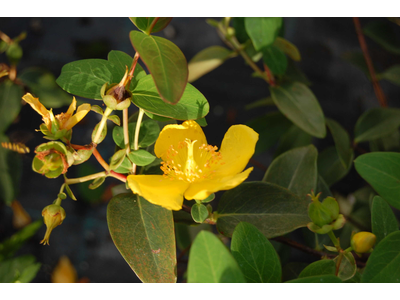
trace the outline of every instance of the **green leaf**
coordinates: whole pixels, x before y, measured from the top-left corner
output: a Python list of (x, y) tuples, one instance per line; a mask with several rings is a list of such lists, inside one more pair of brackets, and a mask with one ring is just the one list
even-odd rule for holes
[(325, 121), (323, 112), (315, 96), (307, 86), (298, 82), (294, 82), (290, 83), (287, 83), (277, 87), (271, 87), (270, 89), (271, 95), (275, 103), (281, 112), (296, 125), (313, 136), (320, 138), (324, 138), (326, 134)]
[(246, 281), (237, 263), (223, 243), (211, 232), (201, 231), (194, 240), (190, 250), (187, 274), (188, 278), (188, 283), (242, 283)]
[(288, 62), (287, 58), (284, 52), (278, 47), (274, 45), (269, 46), (262, 49), (263, 56), (263, 60), (270, 70), (274, 75), (281, 75), (285, 74)]
[(195, 88), (191, 84), (187, 84), (181, 99), (177, 104), (173, 105), (164, 102), (160, 97), (158, 93), (151, 74), (147, 76), (139, 80), (138, 84), (132, 94), (133, 94), (132, 101), (135, 105), (152, 114), (169, 118), (180, 120), (191, 120), (200, 119), (206, 116), (209, 111), (209, 105), (205, 97)]
[(378, 244), (371, 254), (368, 260), (365, 268), (362, 274), (361, 283), (396, 283), (400, 282), (400, 231), (397, 231), (390, 234)]
[(393, 30), (390, 23), (387, 21), (373, 21), (366, 25), (363, 29), (365, 35), (369, 37), (379, 44), (385, 49), (390, 52), (394, 54), (400, 54), (400, 42), (397, 38), (396, 34)]
[(232, 56), (233, 52), (224, 47), (218, 46), (211, 46), (204, 49), (198, 53), (189, 61), (188, 68), (189, 73), (188, 82), (192, 82), (220, 66), (227, 59)]
[(384, 136), (392, 132), (397, 129), (400, 125), (400, 109), (392, 108), (384, 108), (380, 107), (378, 108), (374, 108), (367, 111), (358, 119), (354, 129), (355, 141), (356, 143), (373, 140)]
[(385, 79), (398, 86), (400, 86), (400, 65), (395, 65), (391, 67), (383, 72), (384, 73), (379, 74), (379, 78), (384, 79)]
[[(105, 138), (107, 134), (107, 125), (105, 124), (103, 128), (99, 138), (97, 142), (97, 144), (100, 144)], [(98, 130), (99, 126), (101, 122), (101, 120), (95, 127), (93, 131), (92, 132), (92, 137), (91, 135), (92, 142), (96, 136), (96, 134)]]
[(399, 226), (396, 218), (392, 210), (385, 200), (378, 196), (374, 196), (371, 209), (371, 219), (372, 231), (376, 236), (376, 245), (382, 240), (389, 234), (399, 230)]
[(24, 69), (18, 77), (26, 86), (28, 86), (32, 94), (39, 98), (41, 103), (45, 106), (49, 108), (59, 108), (66, 105), (70, 105), (72, 101), (72, 96), (71, 96), (65, 92), (56, 84), (56, 80), (53, 74), (43, 69), (35, 67)]
[[(140, 128), (138, 142), (138, 146), (141, 148), (145, 148), (153, 144), (157, 139), (160, 133), (160, 129), (158, 123), (153, 120), (149, 119), (144, 121), (140, 124)], [(113, 138), (118, 147), (125, 148), (125, 144), (123, 131), (123, 127), (119, 127), (115, 126), (113, 130)], [(136, 126), (137, 122), (132, 122), (128, 124), (129, 140), (131, 149), (135, 148), (134, 142)]]
[(195, 203), (191, 208), (191, 215), (193, 219), (196, 223), (203, 223), (207, 218), (209, 214), (209, 213), (205, 205), (199, 203)]
[[(155, 17), (131, 17), (129, 18), (136, 27), (145, 33), (149, 35), (150, 33), (149, 31), (152, 23), (154, 21)], [(172, 17), (160, 17), (154, 26), (151, 31), (151, 33), (154, 33), (158, 32), (165, 28), (170, 22), (172, 19)]]
[(311, 83), (307, 77), (300, 69), (296, 64), (296, 63), (289, 59), (287, 69), (285, 74), (283, 77), (284, 80), (294, 82), (298, 82), (302, 83), (307, 86), (309, 86), (312, 84)]
[(282, 154), (273, 160), (264, 176), (263, 181), (264, 181), (276, 184), (286, 188), (304, 200), (307, 196), (312, 190), (315, 191), (316, 187), (318, 174), (317, 171), (317, 158), (318, 154), (317, 149), (312, 145), (304, 147), (296, 148), (288, 151)]
[(281, 282), (282, 271), (279, 257), (271, 243), (268, 240), (255, 226), (245, 222), (240, 222), (233, 232), (231, 244), (231, 251), (234, 258), (235, 258), (239, 265), (247, 282), (262, 283), (277, 283)]
[(101, 186), (104, 182), (106, 177), (100, 177), (93, 180), (93, 182), (89, 185), (89, 189), (93, 189), (92, 190), (97, 188)]
[(301, 278), (285, 282), (287, 283), (342, 283), (342, 280), (334, 275), (322, 275), (318, 276), (314, 276)]
[(365, 180), (378, 192), (380, 196), (384, 199), (391, 205), (400, 210), (400, 200), (399, 196), (400, 190), (400, 153), (382, 152), (374, 152), (361, 155), (354, 162), (356, 170), (361, 176)]
[(36, 259), (33, 255), (25, 255), (4, 261), (0, 265), (0, 283), (14, 283), (16, 282), (25, 283), (32, 281), (36, 275), (40, 268), (41, 264), (39, 263), (35, 263)]
[(283, 38), (278, 36), (275, 41), (274, 44), (276, 46), (281, 50), (293, 60), (295, 61), (299, 61), (301, 60), (301, 56), (299, 51), (297, 47), (293, 44), (287, 40)]
[[(345, 281), (350, 279), (355, 275), (357, 271), (357, 267), (356, 262), (352, 253), (350, 252), (349, 252), (345, 254), (342, 258), (337, 276), (342, 280)], [(338, 256), (333, 259), (333, 260), (336, 264), (339, 258), (339, 256)]]
[(23, 90), (21, 86), (13, 83), (13, 82), (7, 79), (0, 83), (0, 133), (5, 132), (9, 125), (13, 122), (20, 112), (23, 93)]
[[(335, 183), (342, 179), (343, 177), (347, 175), (351, 167), (351, 163), (347, 169), (343, 166), (341, 159), (339, 157), (335, 147), (332, 146), (325, 149), (319, 154), (317, 162), (318, 168), (318, 172), (324, 180), (328, 186), (330, 186)], [(352, 155), (350, 162), (354, 159)]]
[(118, 168), (122, 163), (126, 155), (126, 151), (125, 149), (121, 149), (121, 150), (115, 152), (111, 158), (110, 159), (110, 165), (109, 163), (110, 170), (114, 170)]
[(329, 259), (321, 259), (323, 260), (316, 261), (307, 266), (299, 275), (298, 278), (302, 278), (314, 276), (329, 275), (335, 275), (336, 267), (336, 265), (334, 261)]
[(283, 19), (280, 17), (245, 17), (245, 28), (247, 33), (250, 37), (254, 45), (255, 49), (259, 51), (263, 48), (268, 46), (272, 44), (275, 40), (283, 23)]
[(132, 163), (129, 159), (128, 157), (125, 157), (121, 164), (114, 170), (115, 172), (125, 174), (130, 173), (132, 170)]
[(139, 166), (146, 166), (153, 162), (156, 158), (156, 157), (147, 151), (142, 149), (141, 149), (134, 151), (130, 152), (128, 156), (130, 160), (134, 163)]
[(312, 143), (312, 136), (305, 132), (297, 126), (293, 124), (292, 125), (281, 137), (280, 137), (277, 148), (274, 154), (274, 158), (280, 155), (285, 152), (294, 148), (303, 147), (308, 145)]
[(161, 207), (152, 204), (143, 198), (129, 193), (124, 194), (120, 194), (112, 198), (107, 208), (107, 220), (110, 233), (114, 243), (126, 261), (142, 282), (167, 282), (172, 283), (176, 282), (176, 256), (174, 226), (173, 221), (172, 212)]
[(75, 196), (69, 186), (70, 185), (65, 185), (65, 190), (66, 188), (67, 193), (72, 200), (77, 201), (76, 197)]
[(282, 115), (279, 111), (275, 111), (254, 119), (247, 123), (247, 125), (256, 131), (259, 135), (259, 140), (256, 145), (255, 152), (257, 154), (261, 153), (267, 150), (272, 147), (285, 132), (289, 129), (292, 124), (289, 120)]
[(353, 157), (353, 151), (351, 146), (351, 142), (349, 134), (346, 131), (339, 123), (332, 119), (327, 118), (326, 123), (328, 127), (331, 132), (333, 139), (335, 143), (337, 154), (344, 168), (348, 169), (351, 165)]
[(220, 233), (231, 238), (234, 229), (240, 221), (247, 222), (255, 226), (268, 238), (270, 238), (283, 235), (296, 229), (307, 225), (310, 221), (308, 215), (308, 200), (299, 198), (298, 196), (286, 189), (274, 184), (263, 182), (246, 182), (231, 190), (224, 193), (220, 200), (216, 213), (214, 213), (217, 218), (217, 228)]
[(396, 152), (400, 152), (400, 134), (398, 129), (397, 129), (391, 133), (374, 140), (369, 141), (370, 150), (371, 152), (384, 151)]
[(232, 20), (231, 26), (234, 28), (235, 32), (235, 36), (239, 42), (239, 43), (243, 44), (244, 43), (251, 38), (249, 36), (247, 33), (245, 28), (244, 17), (233, 17)]
[(187, 61), (181, 50), (174, 44), (168, 40), (160, 37), (147, 35), (138, 31), (130, 31), (130, 39), (133, 46), (140, 55), (140, 57), (153, 77), (156, 86), (161, 99), (167, 103), (174, 104), (178, 103), (185, 89), (187, 83), (188, 73)]

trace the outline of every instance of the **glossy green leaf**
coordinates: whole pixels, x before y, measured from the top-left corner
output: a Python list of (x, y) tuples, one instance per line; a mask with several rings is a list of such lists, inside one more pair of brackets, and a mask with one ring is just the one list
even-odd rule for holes
[(100, 177), (93, 180), (93, 182), (89, 185), (89, 189), (95, 189), (101, 186), (104, 182), (106, 177)]
[(231, 244), (231, 251), (234, 258), (235, 258), (239, 265), (247, 282), (262, 283), (277, 283), (281, 282), (282, 271), (279, 257), (271, 243), (268, 240), (255, 226), (245, 222), (240, 222), (233, 232)]
[(274, 154), (274, 158), (285, 152), (294, 148), (303, 147), (311, 144), (312, 142), (312, 136), (305, 132), (297, 126), (293, 124), (280, 138), (278, 144), (277, 148)]
[(277, 185), (265, 182), (246, 182), (231, 190), (224, 193), (219, 202), (216, 215), (217, 219), (217, 228), (220, 233), (231, 238), (234, 229), (240, 221), (247, 222), (255, 226), (268, 238), (270, 238), (283, 235), (296, 229), (307, 225), (310, 221), (308, 215), (308, 208), (309, 200), (299, 198), (298, 196), (286, 189)]
[(15, 119), (18, 115), (21, 108), (21, 104), (22, 100), (23, 92), (22, 86), (18, 85), (7, 79), (0, 83), (0, 133), (4, 132)]
[(307, 266), (299, 275), (298, 278), (302, 278), (314, 276), (327, 275), (335, 275), (336, 267), (336, 265), (334, 261), (329, 259), (321, 259), (323, 260), (316, 261)]
[(36, 258), (32, 255), (25, 255), (4, 261), (0, 265), (0, 283), (17, 283), (15, 282), (23, 283), (27, 283), (33, 280), (40, 268), (41, 264), (36, 262)]
[(398, 86), (400, 86), (400, 65), (395, 65), (382, 72), (384, 73), (379, 74), (379, 78), (384, 79), (385, 79)]
[(400, 133), (398, 129), (397, 129), (392, 132), (377, 139), (372, 140), (369, 142), (370, 150), (371, 152), (384, 151), (396, 152), (400, 152)]
[(400, 109), (392, 108), (386, 108), (380, 107), (378, 108), (374, 108), (367, 111), (358, 119), (354, 129), (355, 141), (356, 143), (373, 140), (384, 136), (392, 132), (397, 129), (400, 125)]
[(107, 220), (110, 233), (114, 243), (126, 261), (142, 282), (167, 282), (171, 283), (176, 282), (176, 256), (174, 226), (172, 216), (172, 212), (161, 207), (152, 204), (143, 198), (128, 192), (127, 194), (120, 194), (112, 198), (107, 208)]
[(287, 283), (342, 283), (342, 280), (334, 275), (322, 275), (318, 276), (314, 276), (301, 278), (285, 282)]
[(72, 200), (77, 201), (77, 200), (70, 187), (68, 186), (70, 185), (66, 185), (65, 188), (66, 191), (68, 195)]
[(130, 173), (132, 170), (132, 163), (129, 159), (128, 157), (125, 157), (121, 164), (114, 170), (115, 172), (125, 174)]
[(382, 21), (374, 21), (367, 24), (363, 29), (365, 35), (369, 37), (379, 44), (385, 49), (390, 52), (394, 54), (400, 54), (400, 42), (397, 38), (397, 36), (392, 27), (390, 22), (385, 20), (386, 21)]
[(374, 196), (371, 209), (371, 219), (372, 231), (376, 237), (376, 245), (382, 240), (389, 234), (399, 230), (399, 225), (395, 216), (392, 210), (385, 200), (378, 196)]
[[(100, 144), (105, 138), (107, 134), (107, 125), (105, 124), (103, 128), (99, 138), (97, 142), (97, 144)], [(93, 131), (92, 132), (92, 137), (91, 135), (92, 141), (93, 141), (96, 136), (99, 126), (101, 122), (101, 120), (95, 127)]]
[(245, 28), (247, 33), (250, 37), (254, 45), (255, 49), (259, 51), (263, 48), (271, 45), (275, 40), (283, 23), (283, 19), (279, 17), (245, 17)]
[(191, 208), (191, 215), (193, 219), (196, 223), (203, 223), (207, 218), (209, 214), (209, 213), (205, 205), (199, 203), (195, 203)]
[[(136, 27), (142, 31), (147, 34), (150, 34), (150, 30), (152, 22), (155, 20), (155, 17), (131, 17), (129, 18)], [(159, 17), (157, 21), (153, 28), (152, 27), (151, 33), (155, 33), (160, 31), (166, 27), (171, 21), (173, 17)]]
[(237, 263), (229, 251), (225, 246), (213, 233), (205, 231), (201, 231), (194, 240), (190, 250), (187, 274), (188, 278), (188, 283), (242, 283), (246, 281)]
[(140, 55), (141, 60), (145, 63), (154, 80), (156, 86), (161, 99), (167, 103), (174, 104), (178, 103), (181, 98), (186, 86), (188, 77), (188, 69), (186, 59), (181, 50), (174, 44), (168, 40), (160, 37), (147, 35), (138, 31), (130, 31), (130, 39), (133, 46)]
[(337, 122), (335, 120), (327, 118), (326, 123), (332, 135), (335, 145), (338, 156), (344, 168), (347, 169), (349, 168), (352, 162), (353, 154), (353, 150), (352, 150), (350, 137), (346, 130)]
[(316, 137), (321, 138), (325, 137), (326, 133), (325, 120), (323, 112), (315, 96), (307, 86), (298, 82), (293, 82), (291, 83), (287, 83), (277, 87), (271, 87), (270, 89), (271, 95), (276, 105), (283, 114), (295, 124), (306, 132)]
[(307, 198), (307, 196), (312, 190), (315, 191), (316, 187), (318, 174), (317, 171), (317, 158), (318, 154), (317, 149), (312, 145), (304, 147), (296, 148), (288, 151), (282, 154), (273, 160), (264, 176), (263, 181), (264, 181), (276, 184), (286, 188), (301, 198)]
[(118, 168), (122, 163), (126, 155), (126, 151), (125, 149), (121, 149), (121, 150), (115, 152), (111, 158), (110, 159), (110, 165), (109, 163), (110, 170), (114, 170)]
[(147, 151), (142, 149), (138, 149), (138, 150), (130, 152), (128, 156), (130, 160), (134, 163), (139, 166), (144, 166), (148, 165), (153, 162), (156, 158), (155, 156)]
[(35, 67), (24, 69), (18, 77), (24, 84), (28, 86), (32, 94), (39, 98), (41, 103), (45, 106), (49, 108), (59, 108), (63, 106), (70, 105), (72, 101), (72, 96), (63, 91), (56, 83), (56, 80), (53, 74), (43, 69)]
[(281, 50), (293, 60), (295, 61), (299, 61), (301, 60), (301, 56), (299, 51), (297, 47), (293, 44), (287, 40), (283, 38), (278, 36), (275, 41), (274, 44), (276, 46)]
[(147, 75), (147, 76), (139, 80), (138, 84), (133, 92), (132, 102), (137, 106), (152, 114), (179, 120), (201, 119), (207, 115), (209, 111), (209, 105), (205, 97), (195, 88), (191, 84), (187, 84), (181, 99), (177, 104), (171, 105), (163, 101), (158, 94), (155, 84), (151, 75)]
[(246, 41), (250, 39), (249, 35), (247, 33), (245, 28), (244, 17), (235, 17), (233, 18), (232, 19), (231, 26), (234, 28), (235, 32), (235, 36), (240, 43), (242, 44), (246, 42)]
[[(145, 148), (153, 144), (157, 139), (159, 135), (160, 131), (159, 125), (156, 121), (147, 119), (140, 124), (140, 128), (138, 142), (138, 146), (141, 148)], [(115, 126), (113, 130), (113, 139), (117, 146), (121, 148), (125, 148), (125, 144), (123, 131), (123, 127), (119, 127)], [(137, 122), (132, 122), (128, 124), (129, 140), (131, 149), (135, 148), (134, 142), (136, 126)]]
[(361, 155), (354, 162), (356, 170), (361, 176), (365, 180), (378, 192), (380, 196), (386, 200), (391, 205), (400, 210), (400, 153), (384, 152), (374, 152)]
[(285, 132), (289, 129), (292, 124), (289, 120), (282, 115), (279, 111), (275, 111), (254, 119), (247, 123), (247, 125), (255, 130), (259, 135), (259, 140), (256, 145), (255, 152), (257, 154), (261, 153), (267, 150), (272, 147)]
[(188, 82), (192, 82), (220, 66), (225, 60), (232, 56), (232, 51), (224, 47), (218, 46), (211, 46), (204, 49), (198, 53), (189, 61), (188, 66), (189, 73)]
[[(328, 186), (330, 186), (335, 183), (342, 179), (343, 177), (347, 175), (350, 169), (351, 163), (346, 170), (343, 165), (341, 160), (338, 155), (337, 151), (335, 147), (332, 146), (325, 149), (319, 154), (317, 162), (318, 168), (318, 172), (324, 180)], [(350, 162), (354, 159), (352, 155)]]
[(273, 44), (269, 46), (262, 49), (263, 57), (263, 61), (274, 75), (281, 75), (285, 74), (288, 62), (287, 58), (284, 52), (278, 47)]
[(399, 283), (400, 281), (400, 231), (396, 231), (391, 233), (376, 246), (370, 256), (368, 260), (365, 268), (362, 274), (361, 283)]

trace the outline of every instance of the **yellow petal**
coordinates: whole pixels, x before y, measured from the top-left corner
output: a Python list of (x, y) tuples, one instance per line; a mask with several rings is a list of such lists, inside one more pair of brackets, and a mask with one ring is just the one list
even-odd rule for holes
[(76, 283), (78, 279), (76, 270), (67, 256), (62, 256), (59, 260), (56, 266), (51, 275), (51, 281), (54, 283)]
[(49, 118), (49, 112), (45, 107), (44, 105), (39, 102), (39, 98), (37, 98), (33, 97), (30, 93), (26, 93), (22, 98), (24, 101), (31, 105), (32, 108), (41, 115), (42, 115), (43, 118)]
[(151, 203), (158, 205), (170, 210), (180, 210), (182, 207), (183, 199), (183, 195), (185, 191), (188, 187), (189, 183), (184, 181), (178, 180), (171, 180), (160, 175), (129, 175), (127, 178), (128, 184), (132, 191), (137, 194), (141, 196)]
[(258, 133), (251, 128), (245, 125), (232, 125), (228, 130), (225, 135), (221, 145), (220, 151), (224, 164), (220, 166), (215, 170), (217, 177), (222, 176), (227, 176), (234, 175), (242, 171), (246, 166), (253, 155), (255, 150), (255, 146), (258, 140)]
[(247, 179), (250, 173), (253, 169), (253, 167), (247, 169), (243, 172), (235, 175), (224, 177), (218, 177), (213, 179), (201, 181), (202, 182), (196, 182), (192, 183), (186, 191), (184, 195), (187, 200), (192, 200), (194, 199), (199, 200), (203, 200), (207, 198), (211, 194), (221, 190), (228, 190), (233, 188), (237, 186), (242, 183), (246, 179)]
[(68, 117), (73, 115), (74, 112), (76, 108), (76, 100), (74, 96), (72, 102), (70, 105), (66, 113), (66, 114)]
[(207, 144), (207, 140), (201, 127), (193, 120), (189, 120), (180, 125), (166, 125), (160, 133), (159, 137), (156, 142), (155, 147), (155, 153), (157, 157), (162, 157), (170, 147), (172, 145), (176, 150), (179, 143), (183, 142), (187, 139), (192, 140), (192, 141), (197, 140), (196, 146), (197, 145)]
[(68, 130), (75, 126), (78, 122), (82, 120), (91, 109), (91, 105), (86, 103), (79, 106), (77, 111), (76, 114), (69, 118), (64, 124), (62, 129), (66, 129)]

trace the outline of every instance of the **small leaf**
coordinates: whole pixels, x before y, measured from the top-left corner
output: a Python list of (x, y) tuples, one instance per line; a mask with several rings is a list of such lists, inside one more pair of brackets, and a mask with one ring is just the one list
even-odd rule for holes
[[(325, 149), (319, 154), (317, 162), (318, 168), (318, 172), (324, 180), (328, 186), (330, 186), (337, 182), (347, 175), (351, 167), (351, 163), (346, 170), (344, 167), (341, 160), (338, 155), (335, 147), (332, 146)], [(350, 163), (353, 159), (353, 156), (351, 156)]]
[(262, 283), (277, 283), (281, 282), (282, 271), (279, 257), (271, 243), (268, 240), (255, 226), (245, 222), (240, 222), (234, 230), (232, 237), (231, 248), (232, 254), (238, 263), (245, 277), (247, 282)]
[(394, 65), (380, 74), (380, 78), (385, 79), (398, 86), (400, 86), (400, 65)]
[(118, 168), (122, 163), (126, 155), (126, 151), (125, 149), (121, 149), (113, 154), (113, 155), (110, 159), (110, 165), (109, 163), (110, 170), (114, 170)]
[(138, 84), (132, 94), (133, 94), (132, 101), (135, 105), (152, 114), (178, 120), (191, 120), (200, 119), (206, 116), (209, 111), (209, 105), (205, 97), (195, 88), (191, 84), (187, 84), (181, 99), (177, 104), (171, 105), (164, 102), (160, 97), (158, 93), (152, 77), (148, 74), (147, 76), (139, 80)]
[(193, 219), (196, 223), (203, 223), (207, 218), (209, 214), (209, 213), (205, 205), (197, 203), (195, 203), (191, 208), (191, 215)]
[(278, 17), (245, 17), (245, 28), (247, 33), (250, 37), (254, 45), (255, 49), (259, 51), (263, 48), (271, 45), (275, 40), (283, 23), (282, 18)]
[(301, 227), (305, 227), (310, 221), (308, 215), (308, 207), (309, 201), (306, 199), (302, 199), (288, 190), (277, 185), (265, 182), (246, 182), (231, 190), (224, 193), (218, 205), (216, 216), (217, 216), (217, 228), (220, 233), (231, 238), (234, 229), (240, 221), (247, 222), (255, 226), (268, 238), (280, 236)]
[[(356, 274), (357, 268), (356, 262), (352, 253), (348, 251), (342, 258), (337, 276), (342, 280), (345, 281), (350, 279)], [(339, 258), (339, 256), (338, 256), (332, 260), (336, 263), (334, 264), (336, 264)]]
[(160, 37), (147, 35), (137, 31), (130, 31), (130, 39), (134, 48), (140, 55), (140, 57), (153, 77), (156, 86), (159, 94), (166, 103), (174, 104), (178, 103), (186, 87), (188, 75), (188, 69), (186, 59), (181, 50), (174, 44), (168, 40)]
[(301, 198), (306, 199), (308, 194), (313, 190), (315, 192), (317, 181), (317, 158), (318, 154), (317, 149), (312, 145), (293, 149), (286, 152), (277, 157), (270, 165), (262, 181), (264, 181), (276, 184), (286, 188)]
[[(150, 34), (149, 30), (150, 30), (151, 25), (155, 18), (156, 17), (131, 17), (129, 18), (136, 27), (142, 31), (147, 34)], [(173, 17), (160, 17), (154, 26), (151, 31), (151, 33), (155, 33), (160, 31), (164, 29), (171, 21)]]
[(327, 275), (335, 275), (336, 265), (334, 261), (329, 259), (321, 259), (323, 260), (316, 261), (307, 266), (299, 275), (298, 278), (302, 278), (314, 276)]
[(293, 82), (291, 83), (287, 83), (277, 87), (270, 88), (271, 95), (275, 103), (281, 112), (296, 125), (313, 136), (320, 138), (324, 138), (326, 134), (325, 119), (321, 108), (316, 98), (306, 85), (298, 82)]
[(233, 52), (224, 47), (218, 46), (212, 46), (207, 48), (206, 48), (201, 51), (194, 56), (189, 62), (188, 67), (189, 73), (188, 82), (192, 82), (220, 66), (225, 60), (232, 56)]
[(374, 108), (367, 111), (358, 119), (354, 129), (355, 141), (356, 143), (373, 140), (384, 136), (392, 132), (397, 129), (400, 125), (400, 109), (392, 108), (381, 108)]
[(118, 173), (125, 174), (130, 173), (132, 171), (132, 167), (133, 167), (131, 162), (128, 157), (125, 157), (121, 164), (114, 170), (114, 171)]
[(274, 45), (269, 46), (262, 49), (263, 56), (263, 60), (270, 70), (274, 75), (281, 75), (285, 74), (288, 62), (285, 53), (278, 47)]
[(69, 186), (70, 185), (65, 185), (65, 190), (66, 188), (67, 193), (72, 200), (77, 201), (76, 197), (75, 196)]
[(387, 21), (373, 21), (366, 25), (363, 29), (365, 35), (369, 37), (379, 44), (388, 51), (394, 54), (400, 54), (400, 43), (397, 38), (396, 34), (392, 29), (391, 24)]
[(188, 283), (242, 283), (246, 281), (237, 263), (224, 245), (213, 233), (205, 231), (201, 231), (194, 240), (190, 250), (187, 274), (188, 278)]
[(374, 152), (361, 155), (354, 162), (356, 170), (361, 176), (365, 180), (378, 192), (380, 196), (384, 199), (391, 205), (400, 210), (400, 200), (399, 196), (400, 190), (400, 153), (382, 152)]
[(302, 147), (309, 145), (312, 143), (312, 136), (305, 132), (297, 126), (293, 124), (292, 125), (281, 137), (280, 137), (277, 148), (274, 154), (274, 158), (282, 154), (287, 151), (295, 148)]
[(376, 245), (382, 240), (389, 234), (399, 230), (399, 226), (396, 218), (392, 210), (385, 200), (378, 196), (374, 196), (371, 209), (371, 219), (372, 231), (376, 237)]
[(196, 200), (199, 201), (202, 203), (208, 203), (214, 200), (215, 199), (215, 195), (214, 193), (210, 195), (205, 199), (203, 200)]
[(107, 119), (111, 121), (118, 126), (120, 126), (120, 119), (118, 115), (109, 115)]
[(332, 119), (327, 118), (326, 123), (331, 132), (332, 136), (334, 140), (337, 153), (340, 160), (344, 168), (347, 169), (349, 168), (352, 162), (353, 156), (353, 152), (349, 135), (343, 127), (339, 123)]
[(143, 198), (129, 193), (124, 194), (120, 194), (112, 198), (107, 208), (107, 221), (111, 236), (114, 243), (126, 261), (142, 282), (167, 282), (171, 283), (176, 282), (176, 255), (174, 225), (171, 211), (165, 209), (160, 206), (154, 205)]
[(140, 150), (133, 151), (128, 154), (129, 159), (134, 163), (139, 166), (146, 166), (153, 162), (156, 158), (156, 157), (147, 151), (142, 149), (138, 149)]
[(400, 231), (397, 231), (390, 234), (378, 244), (371, 254), (368, 260), (365, 268), (362, 274), (361, 283), (396, 283), (400, 282)]
[[(99, 144), (103, 141), (107, 134), (107, 125), (105, 124), (102, 131), (100, 135), (100, 137), (97, 142), (97, 144)], [(101, 120), (95, 127), (92, 133), (92, 137), (91, 135), (92, 142), (96, 136), (99, 126), (101, 122)]]
[(299, 51), (297, 47), (293, 44), (287, 40), (283, 38), (278, 36), (275, 41), (274, 44), (276, 46), (281, 50), (293, 60), (295, 61), (299, 61), (301, 60), (301, 56)]
[(89, 186), (89, 189), (93, 189), (92, 190), (97, 188), (101, 186), (104, 182), (106, 177), (104, 176), (105, 177), (100, 177), (95, 179)]

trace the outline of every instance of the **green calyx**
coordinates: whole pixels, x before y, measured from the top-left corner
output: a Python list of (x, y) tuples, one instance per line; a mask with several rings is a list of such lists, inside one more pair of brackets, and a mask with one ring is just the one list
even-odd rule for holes
[(108, 87), (106, 82), (102, 87), (101, 90), (101, 95), (103, 99), (103, 101), (107, 106), (108, 107), (113, 110), (122, 110), (127, 108), (130, 106), (131, 102), (132, 93), (130, 91), (126, 90), (124, 86), (113, 84), (109, 86)]

